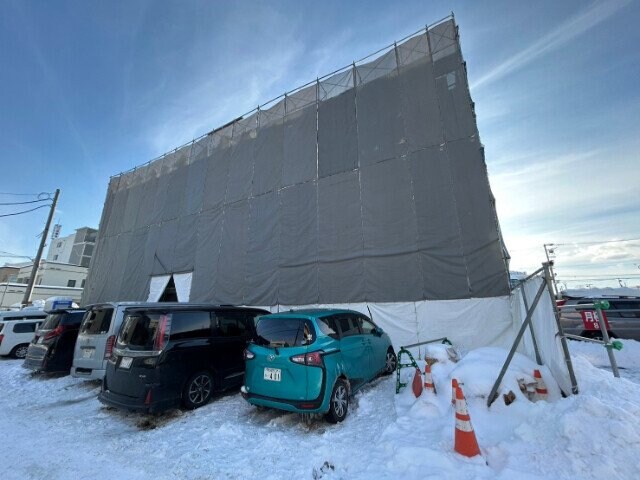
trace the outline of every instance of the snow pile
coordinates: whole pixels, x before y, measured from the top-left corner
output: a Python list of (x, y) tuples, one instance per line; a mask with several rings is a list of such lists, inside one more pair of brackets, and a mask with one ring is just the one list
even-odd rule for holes
[[(268, 479), (487, 479), (542, 479), (637, 478), (640, 465), (640, 385), (625, 378), (615, 380), (610, 372), (593, 365), (606, 365), (606, 353), (601, 346), (570, 342), (581, 394), (563, 399), (546, 368), (541, 370), (549, 391), (549, 401), (532, 402), (519, 392), (518, 379), (533, 380), (534, 361), (516, 354), (499, 392), (513, 391), (517, 399), (508, 407), (500, 396), (489, 409), (485, 400), (508, 352), (489, 347), (468, 352), (458, 363), (450, 361), (444, 345), (428, 346), (427, 355), (438, 360), (432, 369), (438, 395), (425, 392), (416, 400), (411, 391), (412, 368), (402, 369), (402, 375), (410, 384), (395, 396), (395, 375), (374, 381), (354, 397), (346, 422), (333, 426), (319, 420), (307, 427), (297, 415), (270, 410), (262, 411), (247, 404), (235, 391), (220, 396), (210, 404), (193, 412), (172, 411), (159, 418), (118, 412), (102, 407), (95, 398), (100, 386), (68, 377), (52, 378), (33, 376), (14, 360), (0, 360), (0, 431), (5, 434), (1, 479), (66, 479), (70, 478), (185, 479), (251, 478)], [(450, 379), (454, 377), (463, 382), (471, 419), (484, 456), (468, 459), (453, 452), (454, 426)], [(625, 342), (625, 350), (618, 352), (623, 377), (636, 378), (640, 369), (640, 342)]]

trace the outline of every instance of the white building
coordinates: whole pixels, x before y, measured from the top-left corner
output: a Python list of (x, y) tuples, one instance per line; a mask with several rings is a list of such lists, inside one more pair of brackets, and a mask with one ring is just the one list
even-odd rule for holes
[[(87, 276), (88, 268), (83, 266), (67, 263), (47, 261), (42, 261), (36, 277), (34, 285), (38, 286), (40, 285), (76, 288), (83, 288)], [(21, 267), (17, 275), (16, 283), (21, 284), (27, 284), (33, 268), (32, 264)]]
[[(32, 301), (39, 300), (45, 300), (50, 297), (55, 296), (71, 297), (75, 303), (79, 303), (81, 298), (83, 289), (78, 287), (73, 288), (47, 285), (35, 285), (32, 294)], [(0, 311), (12, 309), (11, 307), (21, 303), (23, 300), (26, 289), (26, 283), (1, 282), (0, 285)]]
[[(66, 263), (46, 261), (42, 260), (37, 273), (32, 294), (32, 301), (40, 299), (44, 300), (53, 296), (60, 296), (71, 297), (76, 304), (80, 302), (88, 271), (88, 267)], [(16, 276), (15, 280), (10, 279), (0, 283), (0, 310), (7, 310), (12, 306), (22, 302), (34, 264), (23, 264), (12, 278)]]
[(78, 265), (85, 267), (89, 266), (91, 257), (93, 253), (98, 231), (95, 229), (87, 227), (82, 227), (73, 234), (63, 237), (53, 239), (50, 245), (46, 259), (47, 261)]

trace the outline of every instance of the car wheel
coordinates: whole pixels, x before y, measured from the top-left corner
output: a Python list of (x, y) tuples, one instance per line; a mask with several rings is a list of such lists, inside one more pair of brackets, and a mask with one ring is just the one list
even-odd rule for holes
[(383, 373), (386, 375), (390, 375), (396, 370), (397, 366), (397, 358), (392, 348), (389, 348), (386, 355), (385, 363), (385, 367)]
[(349, 394), (347, 382), (342, 379), (338, 379), (335, 384), (332, 391), (330, 400), (329, 411), (325, 417), (330, 423), (336, 423), (341, 422), (346, 418), (348, 410), (349, 400)]
[(214, 381), (212, 376), (209, 372), (203, 371), (195, 374), (188, 380), (185, 386), (183, 394), (183, 402), (186, 408), (191, 409), (199, 408), (207, 403), (211, 398), (214, 388)]
[(27, 355), (29, 345), (27, 344), (20, 344), (22, 345), (18, 345), (12, 350), (11, 355), (16, 358), (20, 359), (24, 359)]

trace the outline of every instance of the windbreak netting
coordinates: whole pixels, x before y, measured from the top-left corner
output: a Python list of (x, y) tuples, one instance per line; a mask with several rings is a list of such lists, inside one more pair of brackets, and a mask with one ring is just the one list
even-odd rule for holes
[(370, 302), (408, 302), (508, 295), (508, 275), (485, 165), (455, 23), (450, 18), (362, 62), (300, 88), (238, 120), (144, 166), (111, 179), (83, 302), (88, 303), (112, 300), (142, 300), (148, 297), (150, 276), (193, 272), (190, 301), (230, 304), (295, 305)]

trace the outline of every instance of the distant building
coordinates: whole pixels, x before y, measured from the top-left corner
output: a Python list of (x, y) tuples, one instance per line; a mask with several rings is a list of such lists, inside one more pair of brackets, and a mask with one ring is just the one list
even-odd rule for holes
[[(70, 297), (76, 302), (80, 301), (89, 268), (78, 265), (43, 260), (38, 270), (32, 294), (31, 300), (46, 299), (52, 296), (63, 296)], [(33, 263), (24, 264), (19, 268), (15, 266), (0, 267), (0, 272), (10, 269), (16, 272), (6, 279), (0, 280), (0, 310), (5, 310), (16, 304), (21, 303), (33, 268)]]
[(6, 265), (1, 267), (0, 268), (0, 282), (15, 282), (20, 268), (18, 266), (10, 265)]
[(87, 227), (78, 228), (75, 233), (65, 237), (61, 237), (53, 239), (50, 245), (46, 259), (48, 261), (82, 266), (88, 267), (93, 253), (96, 241), (98, 230)]
[[(87, 276), (88, 268), (83, 266), (60, 262), (42, 261), (35, 279), (35, 285), (58, 286), (76, 288), (84, 288), (85, 280)], [(15, 282), (21, 284), (27, 284), (33, 268), (33, 264), (29, 264), (19, 269)]]

